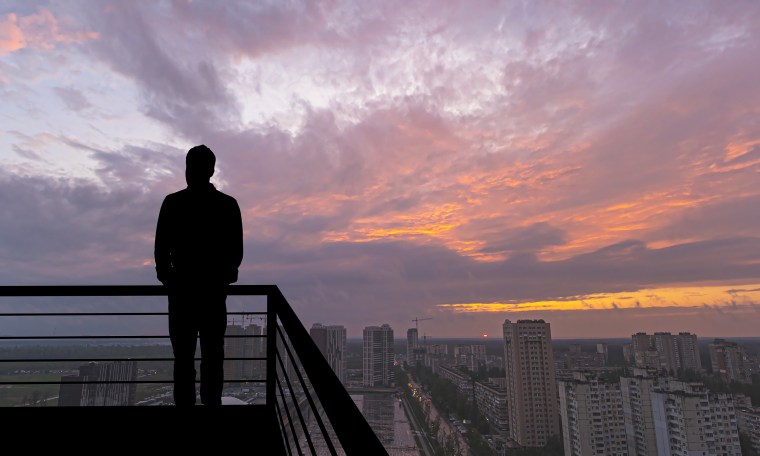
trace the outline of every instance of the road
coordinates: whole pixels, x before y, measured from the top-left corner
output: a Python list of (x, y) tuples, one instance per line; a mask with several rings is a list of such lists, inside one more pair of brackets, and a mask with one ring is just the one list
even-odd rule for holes
[(421, 386), (418, 383), (411, 381), (412, 385), (429, 404), (429, 410), (427, 418), (428, 424), (438, 420), (440, 424), (438, 435), (435, 436), (437, 441), (440, 445), (444, 444), (449, 436), (453, 435), (457, 442), (462, 456), (469, 456), (471, 453), (467, 442), (463, 435), (459, 433), (457, 429), (452, 424), (448, 419), (440, 414), (432, 403), (429, 396), (422, 392)]
[(415, 434), (421, 437), (419, 440), (422, 445), (420, 449), (421, 453), (425, 456), (433, 456), (433, 450), (428, 435), (420, 425), (409, 404), (407, 400), (406, 395), (402, 395), (402, 402), (407, 416)]

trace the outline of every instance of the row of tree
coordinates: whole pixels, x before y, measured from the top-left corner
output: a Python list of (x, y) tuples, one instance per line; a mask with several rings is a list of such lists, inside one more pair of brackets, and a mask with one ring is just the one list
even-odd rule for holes
[[(474, 396), (468, 397), (461, 393), (452, 382), (433, 373), (429, 367), (418, 365), (409, 370), (415, 379), (426, 391), (430, 395), (432, 403), (442, 415), (455, 418), (463, 422), (467, 422), (467, 432), (466, 437), (470, 453), (474, 456), (493, 456), (494, 450), (485, 437), (496, 432), (478, 408)], [(512, 449), (506, 450), (506, 456), (563, 456), (564, 452), (561, 437), (557, 436), (551, 439), (544, 448)], [(486, 370), (482, 365), (478, 372), (473, 373), (466, 370), (461, 371), (470, 376), (474, 392), (474, 382), (483, 381), (504, 374), (503, 370), (494, 369)], [(454, 455), (459, 453), (447, 453), (446, 450), (455, 448), (444, 444), (443, 451), (446, 456)]]

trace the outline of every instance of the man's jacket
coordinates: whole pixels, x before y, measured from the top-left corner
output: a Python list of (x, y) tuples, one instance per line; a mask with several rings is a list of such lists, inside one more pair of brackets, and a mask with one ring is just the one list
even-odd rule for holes
[(236, 282), (238, 277), (238, 269), (243, 259), (243, 238), (241, 212), (237, 201), (232, 197), (217, 190), (211, 183), (205, 185), (188, 187), (165, 197), (160, 210), (156, 231), (154, 255), (158, 280), (167, 285), (224, 285)]

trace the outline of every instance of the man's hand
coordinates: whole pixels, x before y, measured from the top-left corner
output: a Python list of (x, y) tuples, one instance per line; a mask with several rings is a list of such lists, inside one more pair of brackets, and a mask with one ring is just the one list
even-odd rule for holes
[(172, 270), (163, 270), (156, 268), (157, 275), (157, 279), (165, 286), (170, 286), (175, 282), (174, 278), (174, 274)]
[(238, 278), (238, 270), (239, 269), (229, 270), (225, 278), (225, 283), (230, 284), (237, 282)]

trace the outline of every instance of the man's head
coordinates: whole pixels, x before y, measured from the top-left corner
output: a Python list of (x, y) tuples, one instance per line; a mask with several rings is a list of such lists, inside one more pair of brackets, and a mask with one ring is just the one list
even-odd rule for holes
[(186, 168), (185, 175), (188, 186), (208, 183), (214, 172), (215, 160), (215, 154), (205, 145), (199, 145), (190, 149), (186, 156)]

